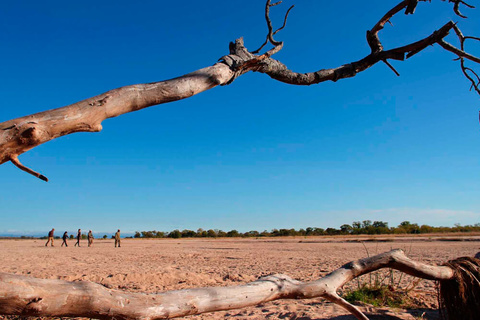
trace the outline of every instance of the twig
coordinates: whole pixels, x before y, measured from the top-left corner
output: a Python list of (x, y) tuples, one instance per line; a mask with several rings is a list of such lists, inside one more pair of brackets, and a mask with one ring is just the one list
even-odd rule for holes
[[(461, 69), (464, 75), (471, 83), (470, 90), (474, 89), (480, 95), (480, 78), (478, 74), (474, 70), (470, 68), (465, 65), (465, 59), (468, 59), (474, 62), (480, 63), (480, 59), (472, 55), (468, 54), (465, 50), (465, 40), (471, 40), (480, 41), (479, 37), (468, 36), (464, 36), (460, 29), (457, 25), (454, 25), (453, 28), (459, 40), (460, 44), (460, 50), (452, 45), (441, 39), (439, 43), (443, 48), (457, 55), (459, 57), (455, 60), (460, 60)], [(468, 73), (470, 72), (473, 76)], [(475, 81), (474, 76), (476, 79)]]
[(454, 7), (453, 9), (455, 13), (456, 14), (461, 17), (463, 18), (467, 18), (468, 17), (464, 15), (460, 12), (459, 7), (461, 3), (469, 8), (475, 8), (475, 7), (461, 0), (449, 0), (450, 2), (454, 2)]
[(474, 56), (464, 51), (459, 49), (442, 39), (436, 42), (438, 42), (440, 46), (441, 46), (446, 50), (451, 52), (462, 58), (465, 58), (474, 62), (479, 63), (480, 63), (480, 58)]
[[(283, 24), (281, 27), (274, 31), (273, 30), (272, 22), (269, 15), (270, 13), (270, 8), (279, 4), (283, 1), (279, 1), (275, 3), (271, 4), (271, 0), (267, 0), (265, 7), (265, 17), (268, 29), (268, 31), (265, 42), (256, 50), (251, 52), (251, 53), (255, 54), (259, 53), (261, 49), (270, 42), (274, 47), (283, 46), (283, 42), (276, 41), (273, 37), (276, 34), (281, 30), (285, 28), (290, 11), (294, 8), (293, 4), (287, 11), (285, 15)], [(272, 52), (268, 55), (270, 56), (279, 51), (281, 48), (274, 51), (276, 52)]]
[(397, 5), (386, 13), (375, 25), (371, 30), (367, 31), (367, 41), (372, 51), (372, 53), (382, 51), (383, 47), (379, 39), (378, 33), (382, 30), (387, 22), (391, 24), (390, 19), (396, 14), (405, 8), (411, 2), (408, 0), (404, 0)]
[(386, 60), (383, 60), (384, 63), (398, 76), (400, 76), (400, 75), (396, 69)]
[(284, 22), (283, 25), (274, 32), (273, 35), (277, 34), (278, 32), (285, 28), (288, 17), (288, 16), (290, 12), (294, 7), (294, 5), (292, 5), (287, 11), (284, 18)]
[(21, 163), (16, 155), (10, 157), (10, 161), (16, 166), (20, 169), (42, 180), (46, 182), (48, 182), (48, 178), (41, 174), (25, 166)]

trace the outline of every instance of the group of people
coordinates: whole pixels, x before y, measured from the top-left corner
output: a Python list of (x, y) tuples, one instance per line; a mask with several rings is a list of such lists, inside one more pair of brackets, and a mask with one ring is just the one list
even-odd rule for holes
[[(48, 239), (45, 245), (46, 247), (50, 242), (52, 247), (54, 246), (54, 234), (55, 230), (53, 227), (52, 229), (48, 234)], [(115, 247), (121, 247), (121, 244), (120, 229), (118, 229), (114, 236), (115, 242)], [(88, 247), (91, 247), (93, 244), (94, 238), (93, 234), (91, 230), (88, 231), (87, 237), (88, 243)], [(77, 240), (74, 246), (76, 246), (80, 247), (80, 241), (82, 237), (82, 234), (81, 229), (78, 229), (76, 240), (77, 238)], [(63, 241), (61, 245), (63, 248), (64, 244), (67, 248), (68, 246), (67, 241), (68, 237), (68, 233), (69, 232), (65, 231), (62, 237)]]

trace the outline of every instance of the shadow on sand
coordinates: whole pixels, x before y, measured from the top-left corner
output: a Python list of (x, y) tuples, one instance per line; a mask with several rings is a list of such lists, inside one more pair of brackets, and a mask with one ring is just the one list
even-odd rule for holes
[[(386, 311), (382, 313), (371, 314), (367, 312), (365, 313), (367, 317), (371, 320), (403, 320), (408, 319), (419, 318), (427, 320), (439, 320), (440, 318), (438, 310), (426, 309), (414, 309), (410, 310), (406, 310), (403, 316), (392, 315), (391, 312)], [(278, 319), (293, 320), (324, 320), (324, 318), (299, 317), (294, 314), (296, 313), (285, 313), (278, 316)], [(329, 320), (356, 320), (356, 317), (352, 315), (342, 315), (329, 318)], [(407, 318), (405, 315), (407, 314), (411, 316)]]

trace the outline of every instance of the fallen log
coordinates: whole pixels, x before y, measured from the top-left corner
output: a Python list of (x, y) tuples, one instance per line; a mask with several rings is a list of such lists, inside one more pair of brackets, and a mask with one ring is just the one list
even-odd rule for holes
[[(84, 281), (71, 282), (60, 280), (46, 280), (4, 273), (0, 273), (0, 314), (9, 315), (53, 317), (87, 317), (99, 319), (140, 319), (145, 320), (166, 319), (209, 312), (241, 308), (279, 299), (306, 299), (322, 297), (343, 307), (358, 319), (368, 320), (365, 314), (356, 307), (339, 296), (337, 292), (347, 282), (362, 275), (384, 268), (392, 268), (417, 277), (439, 281), (450, 286), (459, 281), (458, 269), (463, 267), (451, 262), (443, 266), (432, 266), (409, 259), (402, 250), (398, 249), (348, 263), (320, 279), (312, 282), (301, 282), (284, 275), (277, 274), (268, 276), (247, 284), (236, 286), (186, 289), (155, 294), (131, 293), (110, 289), (95, 283)], [(476, 274), (469, 276), (469, 283), (461, 285), (463, 297), (471, 292), (479, 292), (480, 284), (480, 260), (473, 258), (467, 258), (472, 270), (477, 270)], [(479, 314), (478, 306), (475, 304), (473, 314)], [(442, 300), (444, 306), (453, 304), (447, 300)], [(474, 291), (467, 286), (476, 286)], [(455, 295), (457, 300), (459, 295)]]

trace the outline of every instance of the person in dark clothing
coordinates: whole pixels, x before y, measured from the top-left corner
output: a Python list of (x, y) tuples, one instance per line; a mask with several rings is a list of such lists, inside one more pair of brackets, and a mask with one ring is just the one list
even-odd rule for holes
[(62, 237), (63, 241), (61, 246), (63, 247), (64, 243), (67, 248), (68, 246), (67, 241), (68, 235), (67, 231), (65, 231)]
[(54, 244), (54, 233), (55, 229), (53, 227), (52, 229), (48, 234), (48, 239), (46, 244), (44, 245), (47, 246), (51, 241), (51, 245), (53, 248)]
[(77, 236), (77, 241), (74, 246), (78, 246), (77, 245), (80, 247), (81, 231), (81, 229), (78, 229)]

